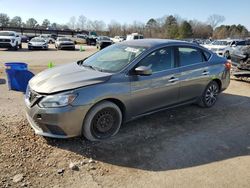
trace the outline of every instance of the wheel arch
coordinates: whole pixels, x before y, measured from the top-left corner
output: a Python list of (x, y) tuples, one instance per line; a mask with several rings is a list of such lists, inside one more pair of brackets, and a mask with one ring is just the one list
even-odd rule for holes
[(219, 91), (221, 91), (222, 87), (222, 83), (220, 79), (216, 78), (211, 81), (215, 81), (218, 85), (219, 87)]

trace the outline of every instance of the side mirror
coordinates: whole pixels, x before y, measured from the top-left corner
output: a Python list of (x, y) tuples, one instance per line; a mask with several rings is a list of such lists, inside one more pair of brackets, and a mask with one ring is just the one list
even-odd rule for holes
[(16, 37), (19, 37), (19, 35), (16, 35)]
[(149, 67), (145, 66), (140, 66), (136, 68), (135, 69), (135, 74), (137, 75), (148, 76), (152, 75), (152, 69), (148, 66)]
[(232, 47), (236, 47), (238, 45), (234, 44), (233, 43)]

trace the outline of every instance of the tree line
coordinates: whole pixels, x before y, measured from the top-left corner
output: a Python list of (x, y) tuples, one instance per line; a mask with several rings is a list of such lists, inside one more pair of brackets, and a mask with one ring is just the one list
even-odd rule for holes
[(80, 15), (77, 19), (74, 15), (70, 18), (68, 23), (62, 24), (51, 22), (47, 19), (45, 19), (40, 23), (32, 17), (25, 21), (24, 22), (20, 16), (16, 16), (11, 18), (6, 14), (0, 12), (0, 26), (7, 27), (5, 26), (20, 27), (31, 28), (57, 30), (92, 30), (102, 32), (104, 32), (110, 36), (120, 35), (125, 36), (130, 33), (135, 33), (135, 32), (143, 34), (147, 38), (166, 38), (175, 39), (198, 38), (206, 39), (211, 38), (217, 39), (224, 38), (244, 38), (249, 36), (249, 32), (245, 26), (239, 24), (237, 25), (219, 25), (225, 21), (225, 19), (223, 16), (214, 14), (214, 15), (209, 16), (206, 22), (202, 22), (197, 20), (186, 20), (174, 15), (164, 16), (160, 18), (153, 18), (149, 19), (146, 23), (135, 21), (130, 24), (122, 24), (116, 21), (112, 21), (108, 24), (100, 20), (93, 20), (87, 19), (84, 15)]

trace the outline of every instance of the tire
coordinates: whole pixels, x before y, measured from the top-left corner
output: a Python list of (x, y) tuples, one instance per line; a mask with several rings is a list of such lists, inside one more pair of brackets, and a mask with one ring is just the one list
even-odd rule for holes
[(229, 51), (227, 51), (224, 53), (224, 57), (227, 59), (231, 59), (231, 57)]
[(108, 101), (104, 101), (94, 106), (87, 114), (84, 121), (83, 126), (83, 136), (89, 140), (92, 141), (97, 141), (106, 139), (111, 137), (115, 135), (119, 131), (122, 121), (122, 114), (120, 108), (115, 104), (111, 102)]
[(20, 49), (22, 49), (22, 43), (20, 43), (19, 48)]
[(12, 49), (15, 51), (19, 50), (18, 49), (18, 43), (16, 43), (16, 44)]
[(204, 92), (203, 93), (199, 103), (199, 106), (203, 107), (208, 108), (212, 107), (216, 102), (218, 97), (219, 92), (220, 94), (220, 90), (219, 86), (216, 81), (211, 81), (207, 86)]

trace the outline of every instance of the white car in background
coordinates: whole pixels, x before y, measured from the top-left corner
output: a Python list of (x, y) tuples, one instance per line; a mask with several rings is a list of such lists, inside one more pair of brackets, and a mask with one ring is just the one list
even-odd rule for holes
[(45, 35), (41, 35), (38, 37), (45, 39), (47, 42), (48, 43), (50, 44), (55, 43), (55, 39), (53, 38), (49, 35), (43, 34)]
[(113, 38), (110, 39), (114, 42), (112, 43), (116, 43), (121, 42), (125, 40), (125, 37), (121, 36), (116, 36)]
[(41, 49), (48, 50), (48, 43), (45, 39), (38, 37), (34, 37), (36, 38), (32, 38), (28, 43), (28, 49), (30, 50), (37, 49)]
[(144, 39), (143, 35), (141, 34), (135, 33), (131, 33), (133, 34), (127, 35), (126, 40), (133, 40)]
[(22, 47), (21, 37), (15, 32), (13, 31), (0, 31), (0, 48), (6, 48), (11, 49), (18, 50), (18, 46), (20, 50)]
[(204, 47), (212, 51), (220, 56), (227, 56), (227, 54), (229, 51), (230, 47), (231, 47), (237, 43), (239, 41), (237, 40), (230, 40), (226, 39), (224, 40), (216, 40), (209, 44), (207, 44), (201, 45)]

